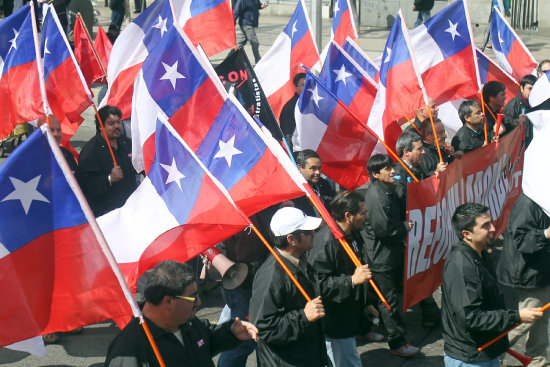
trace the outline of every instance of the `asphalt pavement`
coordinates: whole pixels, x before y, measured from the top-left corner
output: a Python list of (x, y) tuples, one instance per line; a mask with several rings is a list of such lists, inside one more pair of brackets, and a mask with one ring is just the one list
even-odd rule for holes
[[(108, 346), (118, 332), (118, 328), (110, 321), (84, 327), (83, 333), (77, 334), (62, 333), (58, 342), (47, 346), (47, 357), (36, 357), (23, 352), (18, 352), (0, 348), (0, 366), (102, 366)], [(440, 326), (428, 329), (422, 327), (420, 312), (416, 307), (404, 313), (404, 319), (408, 329), (408, 339), (410, 343), (422, 348), (421, 354), (411, 359), (407, 359), (390, 355), (386, 342), (374, 343), (358, 342), (358, 350), (364, 366), (379, 367), (410, 366), (443, 366), (443, 344)], [(264, 55), (287, 23), (291, 15), (262, 15), (260, 19), (260, 26), (257, 31), (260, 42), (260, 53)], [(359, 37), (359, 45), (373, 59), (380, 55), (384, 47), (389, 30), (362, 27)], [(203, 304), (197, 315), (217, 322), (223, 304), (219, 287), (213, 289), (202, 294)], [(533, 32), (520, 32), (520, 36), (538, 61), (550, 57), (550, 52), (547, 47), (548, 39)], [(93, 109), (89, 109), (84, 115), (85, 121), (71, 142), (79, 150), (95, 133)], [(95, 8), (100, 13), (97, 18), (100, 24), (106, 29), (110, 22), (110, 11), (101, 0)], [(323, 19), (323, 41), (327, 42), (330, 32), (330, 19)], [(481, 44), (485, 27), (474, 28), (475, 40)], [(520, 366), (520, 363), (508, 357), (506, 363), (510, 366)], [(225, 55), (223, 53), (211, 59), (213, 63), (219, 63)], [(254, 354), (249, 359), (247, 366), (257, 366)], [(437, 302), (441, 302), (439, 289), (434, 295)], [(521, 340), (517, 350), (523, 350), (525, 341)], [(508, 296), (511, 306), (514, 302), (513, 296)], [(246, 46), (247, 53), (251, 55), (250, 47)], [(491, 51), (487, 50), (489, 55), (493, 57)], [(93, 89), (96, 95), (99, 90)], [(130, 1), (132, 7), (134, 1)]]

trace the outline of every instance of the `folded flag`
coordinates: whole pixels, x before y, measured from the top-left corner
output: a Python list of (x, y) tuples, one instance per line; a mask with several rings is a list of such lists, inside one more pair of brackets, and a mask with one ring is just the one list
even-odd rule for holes
[(101, 61), (104, 68), (107, 69), (109, 62), (110, 56), (113, 46), (113, 45), (105, 32), (101, 26), (98, 26), (98, 30), (94, 42), (94, 46), (97, 52), (98, 57)]
[(354, 40), (358, 37), (351, 6), (350, 0), (335, 0), (334, 2), (332, 23), (331, 30), (331, 40), (333, 40), (339, 45), (343, 45), (348, 37)]
[[(78, 13), (74, 27), (74, 54), (83, 75), (89, 88), (91, 88), (93, 82), (105, 76), (106, 72), (105, 69), (107, 65), (102, 63), (94, 49), (94, 45), (80, 15)], [(96, 40), (101, 37), (101, 34), (106, 34), (100, 26), (97, 33)]]
[(355, 41), (348, 37), (344, 43), (342, 47), (348, 54), (370, 77), (372, 79), (378, 82), (379, 75), (379, 68), (371, 58), (357, 45)]

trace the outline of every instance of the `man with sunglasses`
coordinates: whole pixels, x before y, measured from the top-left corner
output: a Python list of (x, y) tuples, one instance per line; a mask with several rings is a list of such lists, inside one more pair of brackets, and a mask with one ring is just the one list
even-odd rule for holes
[[(142, 308), (143, 315), (166, 366), (213, 366), (212, 357), (219, 352), (237, 346), (242, 340), (257, 339), (257, 330), (255, 326), (237, 318), (217, 326), (211, 325), (208, 320), (200, 320), (194, 316), (200, 301), (197, 284), (194, 273), (188, 265), (174, 261), (165, 261), (158, 264), (151, 272), (144, 292), (145, 302)], [(106, 367), (119, 367), (160, 366), (138, 318), (134, 318), (113, 341), (109, 347), (105, 363)]]
[(328, 362), (320, 319), (325, 315), (324, 307), (319, 294), (315, 270), (306, 262), (305, 253), (313, 247), (314, 230), (320, 226), (322, 219), (307, 216), (299, 209), (292, 207), (284, 207), (276, 212), (271, 221), (270, 226), (274, 236), (275, 250), (288, 268), (312, 300), (308, 302), (272, 255), (264, 262), (257, 272), (254, 280), (249, 312), (250, 320), (259, 328), (257, 358), (259, 366), (288, 367), (315, 367), (326, 366)]
[[(316, 235), (313, 248), (308, 252), (308, 262), (317, 271), (322, 295), (325, 300), (326, 316), (323, 320), (325, 339), (328, 355), (334, 367), (349, 366), (361, 367), (361, 362), (356, 347), (355, 336), (364, 333), (368, 328), (364, 314), (366, 307), (367, 289), (364, 284), (371, 278), (371, 272), (367, 265), (356, 267), (328, 226), (323, 226)], [(343, 191), (338, 194), (330, 204), (331, 214), (345, 236), (346, 240), (359, 259), (364, 258), (365, 254), (364, 246), (365, 241), (363, 229), (367, 215), (367, 209), (362, 196), (355, 192)], [(371, 338), (377, 341), (382, 341), (383, 335), (371, 332)]]

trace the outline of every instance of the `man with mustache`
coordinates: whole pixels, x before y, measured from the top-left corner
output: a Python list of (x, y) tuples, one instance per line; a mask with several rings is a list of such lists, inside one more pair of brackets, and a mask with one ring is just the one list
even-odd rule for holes
[(85, 144), (80, 155), (77, 179), (95, 216), (97, 217), (122, 206), (137, 187), (137, 174), (132, 165), (131, 156), (131, 140), (122, 135), (121, 112), (119, 108), (112, 106), (105, 106), (97, 111), (105, 128), (105, 132), (117, 163), (115, 167), (106, 139), (101, 131), (100, 125), (96, 116), (96, 135)]

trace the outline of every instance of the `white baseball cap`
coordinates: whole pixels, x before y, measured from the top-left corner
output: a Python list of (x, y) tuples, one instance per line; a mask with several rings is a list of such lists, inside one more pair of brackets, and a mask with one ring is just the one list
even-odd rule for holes
[(275, 236), (284, 236), (299, 230), (315, 230), (321, 225), (322, 219), (314, 217), (307, 216), (299, 209), (292, 207), (284, 207), (277, 211), (272, 218), (270, 226)]

